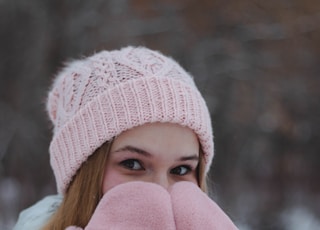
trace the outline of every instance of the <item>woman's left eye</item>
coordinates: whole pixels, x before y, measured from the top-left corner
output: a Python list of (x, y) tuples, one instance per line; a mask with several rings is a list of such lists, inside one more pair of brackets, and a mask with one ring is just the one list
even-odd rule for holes
[(172, 169), (170, 172), (173, 174), (181, 176), (188, 174), (191, 170), (191, 167), (190, 166), (182, 165), (184, 166), (179, 166)]

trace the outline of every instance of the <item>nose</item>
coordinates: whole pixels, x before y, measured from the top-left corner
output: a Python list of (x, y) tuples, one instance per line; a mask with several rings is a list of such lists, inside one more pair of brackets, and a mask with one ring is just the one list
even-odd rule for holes
[(167, 190), (170, 186), (171, 185), (170, 178), (165, 174), (156, 174), (152, 177), (152, 181), (151, 182), (155, 183), (163, 187), (163, 188)]

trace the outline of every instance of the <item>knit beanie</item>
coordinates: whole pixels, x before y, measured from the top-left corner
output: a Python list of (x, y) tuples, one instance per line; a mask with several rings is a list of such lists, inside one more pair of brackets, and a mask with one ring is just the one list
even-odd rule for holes
[(198, 137), (204, 156), (207, 171), (209, 170), (213, 155), (213, 136), (209, 111), (203, 98), (196, 87), (192, 77), (172, 59), (158, 52), (141, 47), (127, 47), (120, 50), (108, 51), (102, 51), (84, 59), (69, 63), (57, 76), (49, 93), (47, 103), (47, 110), (54, 127), (52, 140), (50, 144), (50, 161), (56, 180), (58, 192), (64, 194), (77, 171), (92, 153), (105, 142), (127, 130), (147, 123), (160, 122), (166, 122), (178, 124), (193, 130)]

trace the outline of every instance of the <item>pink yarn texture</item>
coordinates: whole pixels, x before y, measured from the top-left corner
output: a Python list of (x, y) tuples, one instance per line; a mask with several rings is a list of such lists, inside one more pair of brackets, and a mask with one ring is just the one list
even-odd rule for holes
[(209, 111), (203, 98), (195, 85), (193, 78), (172, 59), (158, 52), (141, 47), (127, 47), (120, 50), (108, 51), (103, 51), (82, 60), (75, 61), (66, 66), (57, 76), (49, 93), (47, 104), (47, 110), (50, 118), (54, 125), (53, 136), (50, 146), (50, 160), (55, 176), (59, 193), (64, 193), (76, 172), (92, 153), (105, 142), (115, 137), (124, 131), (143, 124), (155, 122), (170, 122), (191, 128), (197, 135), (203, 151), (208, 172), (213, 156), (213, 136)]
[[(134, 181), (118, 185), (108, 191), (101, 199), (93, 215), (84, 230), (177, 230), (236, 230), (238, 229), (231, 220), (216, 203), (212, 200), (195, 184), (188, 182), (180, 182), (176, 183), (168, 190), (154, 183)], [(82, 230), (84, 229), (76, 226), (70, 226), (65, 230)]]

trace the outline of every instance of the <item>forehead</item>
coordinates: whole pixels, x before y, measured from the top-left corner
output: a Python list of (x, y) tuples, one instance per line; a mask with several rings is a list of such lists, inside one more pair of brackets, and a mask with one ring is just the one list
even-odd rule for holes
[(125, 146), (132, 146), (140, 148), (154, 155), (160, 154), (163, 155), (176, 155), (199, 154), (199, 143), (196, 134), (190, 129), (186, 127), (181, 126), (177, 124), (167, 123), (152, 123), (136, 127), (122, 133), (117, 137), (115, 139), (111, 149), (111, 152), (116, 150)]

